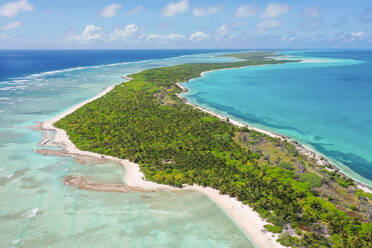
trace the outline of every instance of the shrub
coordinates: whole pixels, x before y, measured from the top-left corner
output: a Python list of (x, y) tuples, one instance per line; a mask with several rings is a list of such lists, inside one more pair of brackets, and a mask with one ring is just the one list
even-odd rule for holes
[(282, 227), (278, 226), (275, 226), (270, 224), (267, 224), (263, 226), (270, 232), (275, 233), (281, 233), (282, 231)]
[(284, 246), (290, 247), (290, 246), (294, 245), (295, 242), (294, 241), (293, 237), (286, 232), (282, 234), (281, 234), (278, 240), (278, 242)]
[(299, 181), (304, 182), (308, 184), (310, 188), (314, 188), (319, 187), (322, 185), (322, 181), (321, 177), (317, 176), (316, 174), (310, 173), (305, 173), (300, 175)]

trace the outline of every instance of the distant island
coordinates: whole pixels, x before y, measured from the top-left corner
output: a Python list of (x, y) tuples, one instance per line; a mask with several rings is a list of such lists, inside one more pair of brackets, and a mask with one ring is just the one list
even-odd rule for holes
[[(128, 166), (127, 185), (114, 185), (94, 184), (81, 177), (68, 176), (64, 183), (90, 190), (127, 192), (132, 191), (150, 191), (164, 188), (176, 190), (183, 187), (201, 191), (222, 205), (242, 229), (247, 232), (259, 246), (324, 247), (371, 247), (372, 239), (372, 194), (365, 191), (355, 182), (342, 174), (324, 158), (313, 152), (308, 150), (290, 138), (248, 127), (188, 103), (180, 94), (185, 91), (178, 82), (186, 82), (208, 71), (262, 65), (300, 62), (297, 60), (275, 59), (276, 54), (270, 52), (230, 53), (222, 56), (234, 57), (240, 61), (228, 63), (209, 63), (187, 64), (146, 70), (126, 76), (131, 80), (108, 89), (97, 97), (77, 106), (70, 111), (44, 124), (45, 129), (57, 128), (56, 141), (65, 144), (66, 153), (89, 155), (118, 161)], [(252, 208), (264, 221), (262, 222), (266, 230), (262, 232), (259, 227), (248, 223), (256, 218), (248, 211)], [(146, 181), (141, 180), (139, 168), (145, 177)], [(247, 213), (239, 219), (239, 215), (243, 210)], [(222, 198), (216, 192), (230, 197)], [(274, 235), (275, 241), (269, 240)], [(68, 138), (72, 141), (73, 145), (69, 143)]]

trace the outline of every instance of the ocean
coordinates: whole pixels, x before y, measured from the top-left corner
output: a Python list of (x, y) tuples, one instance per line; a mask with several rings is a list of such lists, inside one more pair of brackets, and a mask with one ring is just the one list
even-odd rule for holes
[(372, 186), (372, 133), (371, 129), (372, 121), (372, 50), (297, 50), (295, 51), (285, 51), (278, 53), (296, 59), (303, 59), (303, 63), (294, 63), (249, 67), (241, 69), (233, 69), (209, 72), (204, 77), (194, 79), (183, 85), (190, 90), (184, 96), (191, 102), (245, 123), (253, 126), (289, 136), (324, 155), (341, 169), (346, 174), (368, 186)]
[(122, 82), (121, 76), (149, 68), (195, 62), (231, 61), (231, 59), (212, 57), (219, 51), (207, 50), (74, 50), (54, 51), (50, 50), (2, 50), (0, 54), (0, 231), (0, 247), (130, 247), (254, 247), (250, 240), (218, 206), (201, 193), (190, 191), (146, 193), (116, 193), (84, 191), (63, 184), (63, 180), (66, 175), (83, 175), (94, 181), (101, 182), (122, 183), (125, 172), (120, 165), (110, 162), (76, 160), (68, 157), (44, 156), (35, 152), (42, 137), (42, 132), (28, 128), (34, 126), (36, 121), (45, 121), (65, 111), (74, 105), (94, 96), (108, 86)]

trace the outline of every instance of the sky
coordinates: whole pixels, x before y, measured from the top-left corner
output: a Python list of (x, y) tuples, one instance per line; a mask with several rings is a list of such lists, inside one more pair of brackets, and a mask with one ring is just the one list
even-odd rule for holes
[(273, 1), (259, 0), (255, 1), (233, 0), (94, 0), (0, 0), (0, 49), (118, 49), (211, 48), (229, 48), (233, 49), (256, 48), (372, 48), (372, 0), (301, 0)]

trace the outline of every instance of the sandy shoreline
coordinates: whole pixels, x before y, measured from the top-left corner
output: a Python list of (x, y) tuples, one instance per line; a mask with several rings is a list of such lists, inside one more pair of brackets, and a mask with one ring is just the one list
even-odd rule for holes
[[(42, 130), (51, 130), (56, 132), (54, 142), (58, 145), (64, 148), (66, 152), (70, 154), (90, 157), (100, 159), (109, 159), (123, 165), (125, 169), (125, 180), (126, 186), (133, 187), (145, 191), (168, 190), (181, 190), (171, 186), (159, 184), (150, 181), (146, 181), (144, 175), (140, 170), (139, 165), (128, 160), (86, 151), (79, 150), (70, 140), (67, 134), (64, 130), (60, 129), (54, 127), (54, 123), (88, 103), (103, 96), (112, 90), (116, 85), (108, 87), (98, 95), (92, 98), (74, 106), (65, 112), (41, 124)], [(222, 208), (239, 227), (258, 247), (284, 247), (276, 241), (277, 235), (264, 231), (263, 225), (269, 224), (259, 217), (258, 213), (248, 206), (243, 204), (234, 198), (227, 195), (221, 195), (218, 190), (207, 187), (185, 185), (185, 189), (195, 190), (204, 194)], [(246, 125), (238, 121), (230, 119), (231, 123), (240, 127), (245, 126), (253, 130), (278, 138), (282, 139), (295, 144), (298, 150), (306, 155), (315, 158), (319, 164), (330, 164), (327, 159), (310, 149), (303, 146), (291, 138), (268, 131)], [(183, 99), (185, 103), (203, 111), (218, 117), (222, 120), (226, 120), (226, 117), (222, 116), (202, 107), (192, 104), (181, 95), (189, 90), (179, 83), (176, 84), (184, 91), (177, 95)], [(369, 187), (357, 183), (359, 187), (371, 193), (372, 191)], [(127, 81), (132, 80), (128, 76), (122, 76)], [(102, 184), (97, 190), (102, 191), (111, 191), (109, 190), (99, 190), (103, 188)], [(118, 189), (119, 192), (127, 192), (126, 189)], [(94, 187), (89, 182), (87, 187)], [(201, 73), (202, 77), (208, 71)], [(120, 186), (110, 185), (115, 188)], [(45, 140), (43, 143), (49, 142)], [(80, 185), (72, 185), (77, 187)]]
[(234, 198), (233, 198), (228, 195), (224, 195), (220, 194), (218, 190), (208, 187), (204, 187), (196, 185), (184, 185), (184, 188), (194, 190), (205, 194), (208, 198), (214, 202), (223, 209), (226, 214), (232, 219), (243, 232), (247, 234), (250, 240), (253, 241), (256, 246), (261, 247), (272, 247), (285, 248), (281, 244), (276, 241), (279, 235), (278, 234), (274, 234), (265, 230), (264, 225), (269, 223), (265, 222), (253, 209)]
[(94, 97), (76, 105), (75, 105), (65, 112), (49, 120), (42, 123), (41, 126), (42, 130), (55, 131), (56, 133), (54, 139), (54, 143), (64, 148), (65, 152), (73, 155), (77, 155), (95, 158), (98, 159), (108, 159), (119, 163), (123, 165), (126, 171), (125, 176), (125, 181), (127, 185), (133, 187), (139, 187), (146, 190), (169, 189), (175, 189), (174, 187), (163, 185), (148, 181), (144, 181), (144, 175), (137, 164), (133, 163), (128, 160), (100, 154), (87, 151), (82, 151), (77, 148), (70, 140), (67, 134), (64, 130), (54, 127), (54, 123), (88, 103), (93, 101), (103, 96), (112, 90), (116, 86), (114, 85), (108, 87), (103, 91)]

